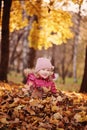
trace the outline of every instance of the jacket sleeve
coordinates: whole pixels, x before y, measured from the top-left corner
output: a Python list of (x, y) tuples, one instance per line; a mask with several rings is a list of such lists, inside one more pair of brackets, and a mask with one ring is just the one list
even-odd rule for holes
[(28, 85), (32, 83), (33, 84), (34, 84), (35, 78), (34, 74), (30, 74), (27, 76), (27, 80), (26, 84)]
[(34, 79), (35, 81), (35, 76), (33, 74), (29, 74), (27, 77), (27, 79), (25, 87), (25, 88), (22, 90), (26, 92), (29, 91), (31, 93), (33, 90), (35, 86)]

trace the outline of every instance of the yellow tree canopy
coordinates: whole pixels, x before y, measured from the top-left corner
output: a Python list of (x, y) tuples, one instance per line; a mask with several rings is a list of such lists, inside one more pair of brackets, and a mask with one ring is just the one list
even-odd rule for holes
[(27, 19), (23, 19), (22, 15), (22, 11), (23, 9), (19, 1), (18, 0), (14, 1), (14, 0), (12, 1), (12, 5), (10, 15), (10, 32), (13, 32), (14, 30), (18, 30), (26, 26), (27, 26), (28, 22)]
[(41, 17), (38, 22), (39, 23), (34, 22), (33, 25), (33, 27), (30, 33), (29, 39), (30, 43), (30, 47), (31, 45), (32, 47), (42, 49), (42, 47), (46, 47), (44, 48), (46, 49), (52, 46), (52, 44), (54, 44), (58, 45), (63, 43), (63, 42), (65, 43), (67, 39), (72, 38), (72, 36), (73, 36), (71, 31), (70, 30), (70, 26), (72, 26), (71, 18), (69, 14), (60, 10), (58, 11), (53, 10), (44, 17)]
[[(22, 13), (24, 9), (25, 13), (26, 11), (27, 16), (31, 16), (36, 15), (38, 20), (38, 22), (33, 22), (31, 31), (30, 32), (28, 39), (29, 39), (29, 45), (30, 47), (34, 47), (36, 49), (42, 49), (44, 47), (46, 49), (50, 47), (54, 44), (58, 45), (67, 42), (67, 39), (69, 39), (73, 37), (73, 35), (70, 29), (71, 26), (73, 25), (71, 19), (71, 15), (67, 12), (60, 10), (56, 10), (53, 5), (55, 2), (55, 0), (50, 0), (50, 2), (44, 2), (44, 0), (29, 0), (24, 0), (24, 5), (20, 3), (21, 2), (17, 0), (15, 1), (13, 0), (12, 3), (11, 11), (10, 16), (10, 32), (13, 32), (14, 30), (18, 30), (28, 25), (29, 23), (29, 21), (26, 16), (25, 20)], [(60, 1), (61, 3), (61, 0)]]
[(58, 45), (64, 43), (68, 42), (67, 41), (67, 39), (69, 39), (73, 37), (73, 35), (70, 29), (71, 26), (73, 25), (71, 19), (71, 15), (67, 12), (65, 12), (61, 10), (49, 9), (48, 6), (44, 6), (43, 3), (41, 3), (35, 2), (31, 4), (31, 2), (26, 1), (26, 7), (25, 7), (28, 14), (32, 16), (32, 15), (36, 15), (38, 18), (38, 22), (34, 22), (29, 36), (28, 39), (29, 39), (29, 43), (30, 47), (34, 47), (36, 49), (42, 49), (44, 47), (46, 49), (50, 47), (54, 44)]

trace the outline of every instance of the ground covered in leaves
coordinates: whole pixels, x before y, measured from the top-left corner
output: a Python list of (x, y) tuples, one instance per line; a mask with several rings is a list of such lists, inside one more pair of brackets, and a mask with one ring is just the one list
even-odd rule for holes
[(45, 93), (43, 97), (42, 98), (38, 98), (33, 96), (33, 99), (29, 94), (25, 95), (22, 90), (23, 85), (19, 85), (11, 83), (8, 84), (0, 82), (0, 130), (87, 130), (87, 95), (85, 94), (81, 94), (73, 92), (72, 93), (60, 91), (58, 91), (56, 95), (52, 95), (49, 91), (49, 93)]

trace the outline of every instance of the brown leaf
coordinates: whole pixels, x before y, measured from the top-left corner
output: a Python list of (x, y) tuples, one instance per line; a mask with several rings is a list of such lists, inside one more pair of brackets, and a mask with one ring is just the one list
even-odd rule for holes
[(9, 121), (7, 121), (6, 117), (1, 117), (0, 115), (0, 122), (4, 124), (9, 124)]

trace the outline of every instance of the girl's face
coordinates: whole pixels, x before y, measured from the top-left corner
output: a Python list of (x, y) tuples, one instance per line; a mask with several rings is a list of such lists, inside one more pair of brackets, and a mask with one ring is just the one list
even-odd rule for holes
[(43, 69), (39, 71), (38, 74), (39, 76), (45, 79), (52, 75), (54, 73), (49, 69)]

